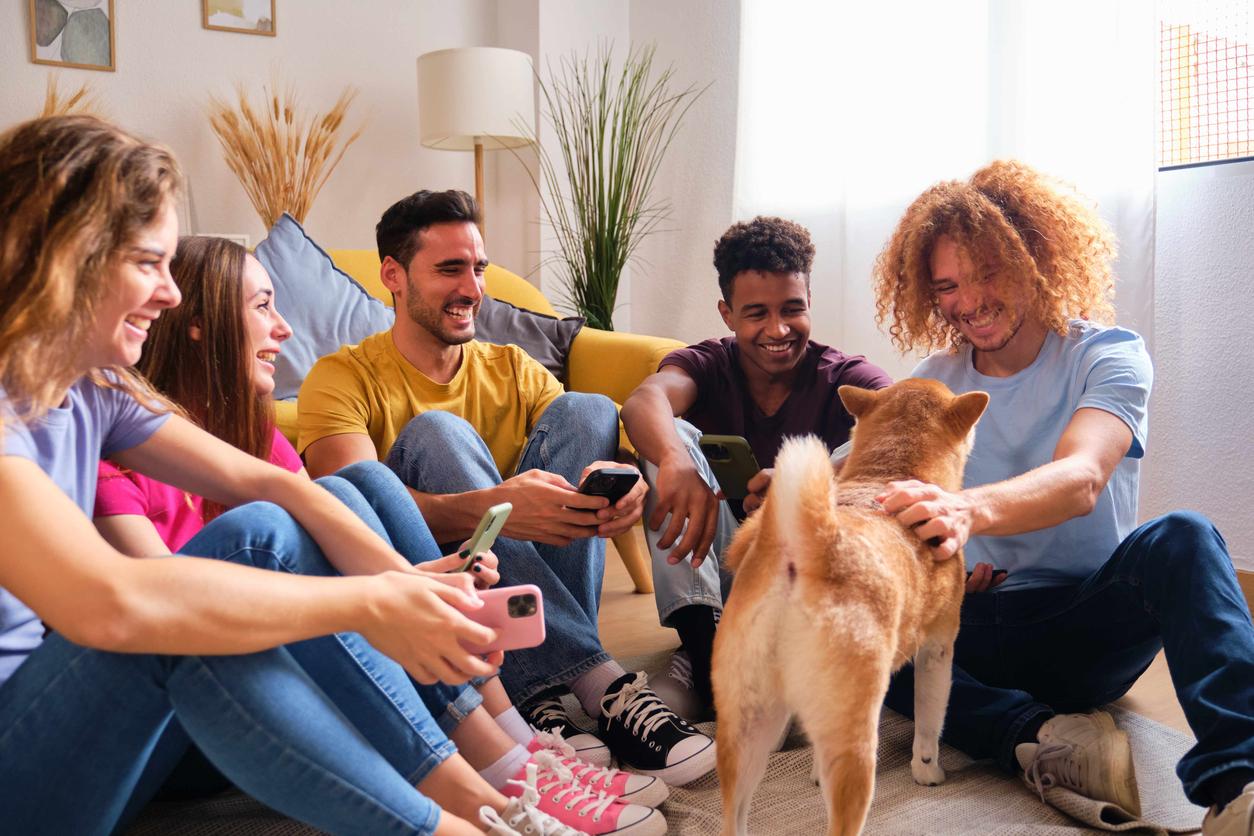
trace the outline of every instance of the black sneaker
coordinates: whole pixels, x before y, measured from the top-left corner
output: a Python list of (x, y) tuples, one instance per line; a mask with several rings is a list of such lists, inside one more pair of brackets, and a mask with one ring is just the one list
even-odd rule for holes
[(575, 754), (579, 759), (598, 767), (608, 767), (611, 759), (609, 750), (604, 742), (594, 734), (582, 728), (572, 721), (562, 699), (562, 695), (569, 692), (559, 686), (540, 693), (524, 706), (519, 706), (520, 713), (535, 730), (555, 734), (575, 750)]
[(716, 765), (715, 743), (670, 709), (648, 686), (648, 679), (644, 673), (628, 673), (612, 683), (601, 700), (602, 716), (599, 722), (600, 735), (620, 762), (636, 772), (657, 777), (671, 785), (686, 785), (713, 771)]

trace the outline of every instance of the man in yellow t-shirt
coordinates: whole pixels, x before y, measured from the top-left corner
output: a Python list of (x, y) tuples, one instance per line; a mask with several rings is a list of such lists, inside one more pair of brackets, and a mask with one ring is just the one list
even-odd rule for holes
[[(360, 460), (382, 459), (407, 485), (438, 543), (454, 545), (469, 536), (488, 507), (507, 501), (514, 507), (496, 547), (502, 585), (536, 584), (543, 592), (547, 638), (541, 647), (506, 654), (501, 680), (532, 726), (561, 734), (587, 760), (608, 762), (609, 751), (636, 770), (672, 783), (688, 783), (714, 769), (714, 743), (672, 712), (647, 688), (644, 676), (625, 672), (604, 650), (598, 637), (597, 613), (604, 568), (604, 539), (626, 531), (641, 517), (646, 486), (643, 479), (612, 507), (604, 498), (579, 494), (577, 486), (595, 468), (617, 466), (618, 420), (614, 403), (602, 396), (564, 392), (556, 378), (517, 347), (477, 343), (474, 319), (483, 297), (483, 273), (488, 263), (478, 228), (478, 206), (465, 192), (419, 192), (388, 208), (376, 229), (383, 285), (393, 294), (398, 315), (394, 327), (319, 360), (306, 378), (299, 397), (299, 447), (314, 478)], [(559, 697), (569, 688), (598, 725), (597, 736), (577, 727), (566, 713)], [(650, 715), (649, 735), (630, 719)]]

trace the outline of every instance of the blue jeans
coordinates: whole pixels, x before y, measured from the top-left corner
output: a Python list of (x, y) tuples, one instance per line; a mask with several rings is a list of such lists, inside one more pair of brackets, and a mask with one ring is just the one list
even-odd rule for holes
[[(343, 633), (291, 644), (287, 649), (306, 672), (397, 771), (414, 784), (457, 750), (446, 737), (483, 699), (472, 687), (442, 684), (422, 685), (412, 680), (399, 665), (376, 650), (357, 633)], [(413, 564), (440, 557), (440, 552), (412, 498), (391, 471), (377, 462), (360, 462), (317, 481)], [(188, 766), (189, 738), (175, 719), (161, 739), (122, 820), (139, 811), (169, 774), (173, 763), (179, 759), (179, 773), (190, 782), (199, 780), (214, 790), (213, 773), (198, 776)], [(282, 553), (249, 551), (249, 564), (264, 569), (306, 575), (331, 576), (338, 573), (310, 540), (307, 546)], [(184, 547), (183, 552), (197, 556), (211, 553), (219, 533), (207, 527)], [(262, 509), (281, 518), (287, 515), (273, 506), (261, 505)], [(255, 525), (256, 510), (247, 513)]]
[[(492, 550), (499, 556), (500, 585), (534, 584), (542, 590), (547, 640), (540, 647), (508, 652), (501, 670), (502, 682), (513, 700), (520, 704), (550, 687), (566, 683), (609, 659), (599, 640), (597, 618), (604, 569), (605, 541), (594, 537), (574, 541), (564, 548), (505, 538), (498, 539)], [(431, 410), (413, 418), (399, 434), (385, 461), (407, 486), (424, 493), (453, 494), (494, 487), (503, 481), (486, 444), (472, 425), (454, 414)], [(566, 392), (547, 407), (529, 436), (516, 472), (539, 469), (558, 474), (577, 485), (583, 468), (594, 460), (611, 460), (616, 451), (618, 436), (617, 410), (604, 396)]]
[[(146, 768), (155, 751), (178, 754), (177, 746), (160, 745), (172, 720), (239, 787), (276, 810), (334, 833), (431, 833), (439, 822), (440, 809), (411, 786), (455, 750), (418, 699), (403, 700), (409, 681), (400, 668), (371, 649), (354, 634), (343, 634), (255, 654), (232, 656), (174, 656), (108, 653), (76, 646), (54, 633), (0, 687), (0, 808), (5, 809), (5, 827), (21, 833), (109, 833), (123, 816), (140, 783), (157, 773)], [(256, 503), (228, 512), (207, 526), (187, 547), (188, 552), (281, 571), (296, 571), (324, 560), (311, 539), (284, 511), (267, 503)], [(305, 667), (313, 669), (330, 694), (320, 689)], [(355, 511), (371, 510), (363, 500)]]
[[(671, 518), (668, 514), (659, 530), (654, 531), (647, 524), (657, 502), (655, 488), (658, 472), (657, 464), (645, 460), (642, 471), (650, 490), (646, 497), (645, 520), (646, 541), (651, 555), (652, 574), (660, 624), (671, 627), (669, 619), (674, 612), (688, 605), (706, 606), (721, 612), (731, 586), (731, 575), (721, 569), (722, 556), (739, 527), (739, 523), (727, 502), (720, 500), (714, 540), (704, 562), (694, 570), (689, 557), (672, 566), (667, 559), (671, 549), (662, 549), (657, 543), (667, 530)], [(676, 418), (675, 423), (676, 431), (705, 483), (716, 493), (719, 489), (718, 482), (708, 462), (699, 447), (700, 430), (685, 420)]]
[[(1012, 749), (1026, 724), (1057, 712), (1078, 712), (1109, 702), (1125, 694), (1163, 648), (1178, 699), (1198, 740), (1176, 766), (1186, 794), (1195, 804), (1211, 803), (1196, 792), (1209, 778), (1236, 767), (1254, 768), (1254, 628), (1222, 536), (1205, 517), (1187, 512), (1176, 512), (1151, 520), (1131, 533), (1098, 571), (1074, 586), (1032, 588), (970, 595), (964, 601), (955, 654), (954, 678), (942, 739), (976, 758), (995, 758), (1009, 772), (1017, 767)], [(895, 711), (911, 716), (913, 708), (913, 670), (908, 666), (893, 677), (886, 702)]]

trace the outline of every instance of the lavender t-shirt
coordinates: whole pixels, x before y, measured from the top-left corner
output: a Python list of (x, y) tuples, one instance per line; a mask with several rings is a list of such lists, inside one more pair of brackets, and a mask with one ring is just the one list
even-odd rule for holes
[(739, 359), (739, 352), (734, 336), (716, 340), (712, 339), (672, 352), (664, 357), (658, 368), (673, 365), (685, 371), (697, 385), (696, 402), (684, 417), (704, 433), (742, 436), (749, 442), (759, 467), (771, 468), (784, 437), (811, 434), (817, 435), (832, 449), (846, 442), (854, 422), (837, 395), (837, 387), (846, 384), (869, 389), (879, 389), (892, 384), (892, 378), (861, 356), (847, 355), (836, 349), (812, 341), (808, 343), (791, 392), (779, 409), (771, 416), (765, 415), (752, 399)]
[[(29, 426), (17, 420), (4, 390), (0, 388), (0, 410), (4, 410), (3, 455), (21, 457), (34, 461), (87, 516), (91, 515), (94, 503), (99, 459), (126, 450), (147, 440), (168, 418), (168, 414), (154, 414), (135, 401), (129, 394), (97, 385), (84, 377), (71, 387), (63, 404)], [(4, 682), (42, 641), (43, 625), (32, 611), (5, 589), (0, 588), (0, 683)]]

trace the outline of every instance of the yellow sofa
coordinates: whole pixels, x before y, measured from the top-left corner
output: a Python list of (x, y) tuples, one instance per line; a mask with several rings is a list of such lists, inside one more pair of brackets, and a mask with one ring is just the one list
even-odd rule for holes
[[(603, 394), (620, 404), (643, 379), (655, 371), (663, 356), (684, 344), (672, 339), (583, 327), (574, 341), (568, 363), (568, 390)], [(487, 293), (495, 298), (538, 313), (557, 316), (555, 309), (540, 291), (521, 277), (496, 265), (489, 265), (485, 274)], [(374, 296), (390, 306), (393, 299), (380, 280), (380, 260), (374, 250), (330, 250), (329, 254), (338, 268), (351, 276)], [(638, 527), (614, 539), (614, 543), (633, 581), (637, 592), (650, 594), (653, 590), (649, 562), (642, 528)], [(296, 407), (295, 402), (276, 402), (276, 419), (281, 430), (294, 441), (296, 426)]]

